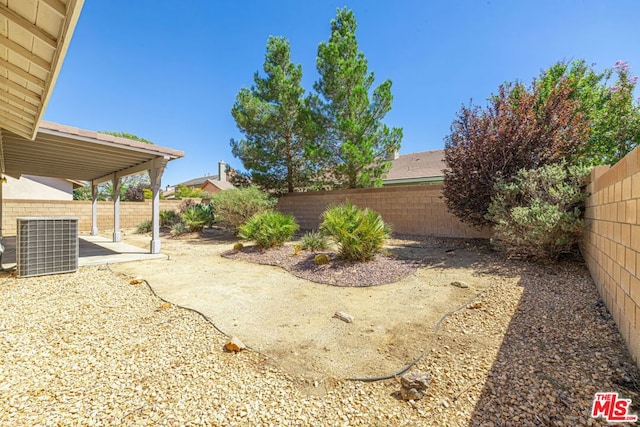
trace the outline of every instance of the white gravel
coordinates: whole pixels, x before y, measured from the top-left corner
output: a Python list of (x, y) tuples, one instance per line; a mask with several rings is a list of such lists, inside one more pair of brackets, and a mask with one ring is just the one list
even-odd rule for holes
[(497, 277), (495, 285), (478, 299), (479, 303), (459, 311), (444, 322), (431, 349), (415, 368), (433, 375), (428, 397), (416, 402), (401, 402), (391, 395), (399, 389), (398, 380), (370, 383), (295, 378), (285, 374), (264, 357), (249, 351), (232, 354), (221, 351), (226, 339), (198, 314), (165, 303), (153, 296), (144, 283), (133, 285), (104, 268), (91, 267), (72, 274), (23, 279), (0, 275), (0, 426), (131, 425), (161, 425), (279, 426), (286, 425), (368, 426), (495, 425), (600, 425), (602, 421), (591, 420), (588, 414), (594, 391), (618, 391), (640, 403), (640, 396), (633, 390), (639, 377), (608, 314), (602, 310), (593, 285), (582, 268), (530, 268), (521, 263), (519, 283)]

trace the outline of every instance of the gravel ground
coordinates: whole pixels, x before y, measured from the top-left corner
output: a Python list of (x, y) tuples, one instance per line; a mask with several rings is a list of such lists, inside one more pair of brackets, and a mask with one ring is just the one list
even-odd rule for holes
[(427, 396), (418, 402), (402, 402), (392, 396), (399, 388), (397, 379), (365, 384), (332, 379), (315, 382), (284, 374), (267, 357), (248, 351), (232, 354), (221, 351), (226, 339), (198, 314), (158, 300), (144, 284), (130, 285), (129, 280), (97, 267), (80, 269), (79, 273), (23, 279), (0, 275), (0, 426), (69, 425), (271, 425), (462, 426), (605, 425), (588, 417), (595, 391), (616, 391), (633, 400), (638, 413), (640, 373), (631, 360), (583, 265), (534, 266), (514, 261), (509, 269), (496, 269), (494, 285), (441, 323), (435, 343), (413, 369), (432, 374), (432, 383)]
[[(295, 254), (291, 245), (264, 250), (256, 246), (245, 247), (242, 251), (226, 251), (223, 256), (233, 259), (240, 259), (259, 264), (278, 266), (284, 268), (295, 276), (315, 282), (346, 287), (362, 287), (393, 283), (417, 271), (417, 265), (413, 261), (400, 259), (388, 256), (377, 255), (370, 262), (350, 263), (342, 261), (335, 252), (325, 251), (312, 251), (302, 250)], [(326, 254), (330, 261), (328, 265), (314, 265), (314, 257), (321, 253)]]

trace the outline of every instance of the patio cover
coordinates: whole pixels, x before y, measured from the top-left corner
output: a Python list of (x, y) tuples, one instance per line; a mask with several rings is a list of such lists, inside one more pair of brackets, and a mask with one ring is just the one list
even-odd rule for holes
[[(159, 253), (160, 247), (158, 225), (160, 180), (167, 162), (184, 155), (179, 151), (70, 127), (41, 121), (66, 53), (85, 0), (0, 0), (0, 173), (17, 177), (26, 174), (92, 182), (93, 218), (92, 234), (97, 234), (97, 184), (111, 180), (115, 191), (119, 192), (122, 177), (147, 170), (150, 176), (153, 195), (152, 212), (153, 227), (151, 253)], [(119, 199), (114, 200), (114, 242), (120, 241), (119, 220)], [(0, 183), (0, 238), (2, 214), (2, 187)]]
[(0, 165), (3, 173), (17, 177), (22, 174), (35, 175), (92, 182), (96, 185), (113, 179), (115, 173), (118, 178), (152, 169), (154, 162), (167, 161), (182, 157), (184, 153), (178, 150), (140, 142), (50, 122), (42, 121), (34, 141), (6, 131), (0, 131)]
[[(93, 216), (92, 234), (97, 235), (97, 185), (104, 182), (112, 181), (115, 193), (119, 193), (121, 178), (144, 171), (149, 171), (153, 196), (152, 203), (152, 213), (153, 227), (151, 245), (151, 253), (160, 253), (159, 228), (159, 196), (162, 175), (168, 161), (183, 157), (182, 151), (104, 134), (49, 122), (42, 122), (34, 140), (0, 129), (0, 166), (2, 173), (17, 177), (23, 174), (87, 181), (91, 182), (93, 199), (92, 212)], [(114, 199), (114, 242), (120, 241), (119, 198)], [(0, 186), (0, 204), (2, 195)]]
[(0, 0), (0, 127), (28, 139), (33, 139), (50, 97), (82, 8), (84, 0)]

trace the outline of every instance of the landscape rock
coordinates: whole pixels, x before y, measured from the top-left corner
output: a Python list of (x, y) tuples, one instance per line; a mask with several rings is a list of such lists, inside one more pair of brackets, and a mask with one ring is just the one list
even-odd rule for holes
[(224, 350), (228, 352), (238, 352), (243, 350), (247, 348), (246, 347), (244, 343), (238, 338), (234, 336), (224, 346)]
[(466, 282), (462, 281), (454, 281), (450, 283), (453, 286), (461, 288), (468, 288), (469, 286)]
[(338, 311), (334, 314), (333, 318), (336, 318), (343, 321), (347, 323), (352, 323), (354, 319), (354, 317), (346, 312)]
[(419, 400), (426, 395), (431, 379), (431, 375), (418, 371), (414, 371), (400, 377), (401, 389), (399, 392), (399, 397), (403, 400)]

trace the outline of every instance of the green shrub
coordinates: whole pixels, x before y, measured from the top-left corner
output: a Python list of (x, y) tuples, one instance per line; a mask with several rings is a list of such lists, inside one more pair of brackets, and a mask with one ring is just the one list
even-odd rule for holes
[(327, 249), (328, 243), (324, 235), (317, 231), (310, 231), (303, 236), (301, 240), (301, 245), (302, 249), (314, 251)]
[(205, 227), (210, 227), (214, 221), (214, 212), (212, 204), (197, 203), (186, 209), (181, 215), (181, 221), (192, 231), (197, 232), (201, 231)]
[(172, 210), (163, 210), (159, 212), (160, 227), (171, 227), (178, 222), (180, 222), (180, 215), (176, 212)]
[(583, 190), (585, 177), (590, 169), (585, 167), (567, 167), (565, 163), (561, 163), (530, 170), (520, 170), (510, 182), (500, 181), (495, 185), (495, 194), (490, 205), (487, 218), (494, 223), (494, 242), (497, 247), (505, 251), (508, 255), (536, 259), (557, 259), (560, 255), (574, 251), (581, 237), (584, 225), (582, 207), (587, 195)]
[(138, 234), (142, 234), (146, 233), (151, 232), (152, 228), (152, 220), (146, 220), (139, 224), (136, 228), (136, 233)]
[(212, 195), (198, 188), (193, 188), (182, 185), (177, 185), (175, 192), (175, 197), (179, 199), (196, 198), (208, 198)]
[(197, 202), (193, 199), (184, 199), (180, 205), (179, 210), (179, 214), (181, 215), (185, 213), (186, 211), (195, 206), (198, 202)]
[(274, 207), (277, 201), (272, 197), (266, 193), (261, 191), (255, 187), (249, 187), (241, 189), (222, 191), (213, 196), (212, 201), (214, 207), (216, 218), (216, 223), (229, 230), (236, 231), (254, 215), (268, 210)]
[(195, 208), (199, 213), (201, 217), (204, 221), (205, 227), (210, 227), (214, 224), (215, 220), (215, 216), (213, 202), (207, 203), (200, 203), (195, 206)]
[(240, 227), (239, 238), (254, 240), (261, 248), (268, 248), (281, 245), (292, 237), (299, 227), (292, 215), (286, 215), (276, 211), (265, 211), (251, 217), (245, 224)]
[(191, 207), (185, 212), (181, 215), (182, 223), (187, 226), (190, 230), (194, 232), (198, 232), (202, 230), (205, 226), (205, 220), (202, 215), (200, 210), (195, 207)]
[(320, 230), (323, 234), (331, 237), (338, 246), (339, 254), (343, 259), (350, 261), (369, 261), (382, 249), (385, 239), (390, 236), (390, 229), (384, 222), (378, 213), (367, 208), (362, 210), (348, 201), (344, 204), (331, 207), (323, 213)]
[(178, 222), (172, 225), (170, 232), (172, 236), (179, 236), (184, 234), (188, 232), (189, 230), (187, 226), (181, 222)]

